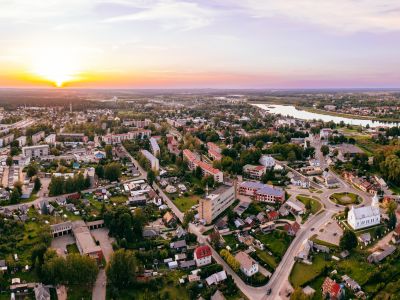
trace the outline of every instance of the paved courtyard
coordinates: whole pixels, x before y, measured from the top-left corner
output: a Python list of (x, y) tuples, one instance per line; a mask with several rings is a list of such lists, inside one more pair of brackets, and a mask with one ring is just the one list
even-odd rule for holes
[(317, 231), (317, 239), (324, 241), (328, 243), (333, 244), (338, 246), (340, 241), (340, 239), (343, 233), (343, 231), (337, 223), (336, 221), (331, 220), (322, 227)]
[(67, 245), (74, 244), (75, 244), (75, 240), (72, 234), (68, 234), (68, 235), (61, 236), (59, 237), (53, 238), (51, 245), (52, 248), (56, 250), (59, 254), (65, 257), (66, 255), (66, 253)]

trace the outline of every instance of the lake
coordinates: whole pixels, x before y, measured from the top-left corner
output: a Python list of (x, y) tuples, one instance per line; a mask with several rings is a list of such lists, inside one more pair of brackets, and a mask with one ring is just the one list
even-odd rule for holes
[(389, 127), (399, 126), (399, 122), (385, 122), (373, 120), (363, 119), (355, 119), (344, 117), (334, 116), (317, 113), (311, 112), (306, 111), (297, 109), (295, 106), (289, 105), (263, 104), (252, 104), (255, 106), (267, 111), (272, 114), (280, 114), (283, 116), (288, 116), (299, 119), (304, 120), (321, 120), (325, 122), (333, 121), (338, 124), (343, 121), (346, 124), (363, 126), (364, 127), (368, 124), (371, 128), (384, 126)]

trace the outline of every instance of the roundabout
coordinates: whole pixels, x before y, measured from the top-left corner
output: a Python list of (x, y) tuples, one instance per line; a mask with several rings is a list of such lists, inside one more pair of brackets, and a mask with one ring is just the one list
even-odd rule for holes
[(363, 201), (362, 197), (354, 193), (348, 192), (337, 192), (339, 193), (334, 193), (329, 196), (329, 200), (334, 203), (337, 204), (345, 206), (354, 205), (358, 205), (362, 203)]

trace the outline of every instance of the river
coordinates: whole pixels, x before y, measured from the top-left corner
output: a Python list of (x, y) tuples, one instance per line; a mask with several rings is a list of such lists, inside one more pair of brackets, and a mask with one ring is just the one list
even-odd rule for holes
[(280, 114), (283, 116), (288, 116), (299, 119), (304, 120), (321, 120), (325, 122), (333, 121), (338, 124), (343, 121), (346, 124), (362, 126), (364, 127), (368, 125), (372, 128), (375, 127), (389, 127), (400, 126), (399, 122), (385, 122), (373, 120), (363, 119), (354, 119), (345, 117), (335, 116), (317, 113), (311, 112), (306, 111), (297, 109), (295, 106), (289, 105), (263, 104), (253, 104), (256, 106), (273, 114)]

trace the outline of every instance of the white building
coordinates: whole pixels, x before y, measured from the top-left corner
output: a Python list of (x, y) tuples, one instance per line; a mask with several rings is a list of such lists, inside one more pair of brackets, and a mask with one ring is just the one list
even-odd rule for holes
[(56, 142), (56, 134), (52, 134), (48, 135), (45, 139), (45, 143), (54, 145)]
[(200, 246), (195, 249), (194, 254), (194, 259), (196, 262), (197, 267), (205, 266), (206, 265), (211, 264), (212, 260), (212, 255), (211, 248), (207, 245), (203, 246)]
[(27, 141), (27, 137), (26, 136), (23, 136), (19, 137), (15, 140), (18, 141), (19, 145), (19, 147), (21, 147), (25, 146)]
[(160, 153), (160, 148), (158, 144), (156, 139), (153, 137), (152, 137), (149, 139), (150, 143), (151, 150), (154, 156), (158, 156)]
[(22, 150), (23, 155), (30, 158), (35, 158), (39, 157), (48, 156), (49, 154), (49, 145), (35, 145), (37, 146), (33, 146), (23, 147)]
[(260, 164), (268, 168), (271, 168), (275, 166), (275, 160), (272, 156), (268, 155), (262, 155), (259, 161)]
[(145, 150), (141, 150), (141, 152), (150, 163), (151, 167), (151, 169), (155, 171), (159, 171), (159, 160), (152, 154), (149, 151)]
[(251, 258), (248, 254), (242, 251), (235, 255), (236, 260), (240, 263), (240, 270), (248, 277), (250, 277), (255, 274), (259, 272), (258, 264), (255, 260)]
[(325, 139), (325, 140), (329, 138), (332, 135), (333, 131), (332, 129), (328, 128), (324, 128), (320, 130), (320, 137), (321, 139)]
[(348, 213), (347, 221), (350, 226), (355, 230), (356, 230), (380, 224), (380, 218), (379, 201), (377, 195), (375, 195), (372, 200), (371, 206), (359, 207), (352, 207)]

